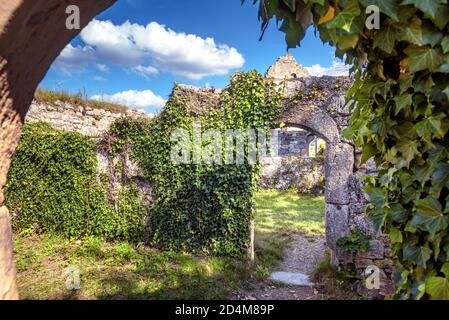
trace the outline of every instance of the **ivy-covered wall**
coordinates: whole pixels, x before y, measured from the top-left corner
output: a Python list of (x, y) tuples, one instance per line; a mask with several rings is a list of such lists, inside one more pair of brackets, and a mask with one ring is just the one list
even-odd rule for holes
[[(163, 111), (153, 119), (145, 118), (121, 117), (113, 124), (108, 133), (98, 139), (90, 138), (74, 132), (58, 131), (43, 123), (28, 123), (11, 167), (6, 190), (8, 205), (12, 210), (14, 228), (18, 231), (54, 232), (70, 237), (96, 235), (111, 239), (117, 238), (135, 241), (145, 241), (157, 247), (170, 250), (200, 251), (218, 254), (242, 255), (248, 247), (250, 227), (250, 222), (253, 217), (253, 196), (259, 171), (259, 165), (246, 162), (239, 164), (210, 163), (206, 162), (177, 164), (171, 161), (172, 150), (177, 142), (173, 140), (172, 133), (182, 128), (191, 134), (190, 145), (204, 153), (210, 141), (203, 139), (199, 145), (194, 141), (193, 130), (200, 124), (203, 135), (208, 129), (217, 129), (223, 137), (222, 154), (229, 148), (234, 150), (235, 145), (225, 145), (224, 135), (228, 129), (244, 129), (257, 128), (267, 130), (270, 122), (277, 116), (281, 102), (281, 95), (271, 82), (255, 71), (234, 75), (228, 88), (217, 93), (217, 100), (202, 114), (193, 114), (188, 108), (189, 96), (172, 95)], [(133, 165), (140, 172), (132, 174), (127, 173)], [(143, 192), (151, 195), (150, 200), (142, 195), (142, 187), (148, 188)]]
[(13, 159), (5, 190), (6, 198), (6, 203), (11, 209), (13, 229), (20, 231), (52, 232), (62, 234), (68, 237), (80, 237), (90, 235), (102, 236), (108, 239), (114, 239), (137, 240), (142, 238), (143, 232), (142, 220), (146, 210), (141, 204), (135, 186), (131, 184), (121, 189), (116, 201), (121, 205), (115, 206), (106, 199), (106, 177), (101, 178), (97, 173), (96, 141), (77, 133), (54, 130), (46, 123), (26, 124), (19, 146)]
[[(253, 216), (253, 193), (255, 189), (259, 170), (258, 165), (251, 165), (246, 161), (242, 164), (207, 163), (203, 161), (198, 163), (176, 164), (171, 161), (171, 151), (177, 142), (172, 139), (172, 133), (177, 129), (185, 129), (189, 134), (189, 145), (200, 150), (203, 156), (210, 141), (205, 138), (199, 146), (194, 139), (194, 127), (200, 126), (203, 134), (209, 129), (218, 129), (222, 136), (230, 129), (266, 128), (278, 113), (281, 97), (270, 80), (265, 79), (255, 71), (247, 73), (237, 73), (232, 79), (230, 86), (220, 93), (218, 104), (214, 103), (200, 113), (192, 113), (187, 106), (191, 105), (190, 96), (172, 95), (163, 112), (150, 122), (124, 120), (116, 123), (111, 131), (114, 136), (113, 149), (119, 151), (128, 146), (132, 146), (132, 157), (144, 171), (145, 178), (153, 185), (155, 197), (150, 209), (148, 224), (149, 241), (153, 244), (168, 249), (211, 252), (218, 254), (241, 255), (248, 246), (250, 221)], [(221, 154), (225, 154), (224, 136), (220, 146)], [(180, 91), (175, 87), (174, 92)]]

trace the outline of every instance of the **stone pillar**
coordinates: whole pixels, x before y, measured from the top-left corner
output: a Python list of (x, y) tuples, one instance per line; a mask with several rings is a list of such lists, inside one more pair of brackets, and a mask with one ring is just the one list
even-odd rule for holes
[(346, 236), (350, 234), (349, 210), (350, 198), (349, 188), (353, 170), (354, 158), (354, 150), (352, 146), (343, 142), (336, 142), (327, 144), (326, 152), (325, 169), (326, 183), (325, 188), (326, 210), (326, 239), (328, 247), (332, 250), (332, 263), (339, 266), (346, 259), (347, 255), (344, 251), (336, 245), (337, 240), (342, 237)]
[(116, 0), (73, 0), (69, 1), (53, 0), (0, 0), (0, 299), (18, 299), (18, 293), (15, 281), (15, 271), (12, 252), (12, 235), (8, 210), (3, 206), (4, 200), (3, 190), (10, 164), (12, 155), (17, 145), (20, 135), (23, 121), (30, 105), (36, 88), (48, 70), (51, 64), (63, 49), (81, 30), (74, 29), (70, 30), (66, 28), (66, 8), (70, 5), (77, 5), (80, 10), (80, 27), (84, 27), (94, 16), (113, 4)]

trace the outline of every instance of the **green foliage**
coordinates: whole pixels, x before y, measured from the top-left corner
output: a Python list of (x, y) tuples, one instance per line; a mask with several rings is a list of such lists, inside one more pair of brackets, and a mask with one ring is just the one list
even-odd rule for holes
[(136, 189), (131, 186), (122, 190), (118, 200), (120, 205), (117, 211), (106, 202), (104, 188), (97, 178), (96, 142), (79, 134), (54, 130), (46, 124), (39, 123), (26, 125), (20, 142), (13, 160), (5, 191), (7, 200), (6, 204), (11, 208), (13, 228), (17, 231), (26, 230), (32, 228), (39, 232), (59, 233), (67, 237), (80, 237), (88, 235), (100, 236), (111, 239), (123, 239), (134, 240), (142, 238), (143, 234), (142, 219), (145, 212), (139, 201)]
[[(273, 16), (282, 21), (282, 31), (286, 32), (288, 47), (295, 47), (303, 37), (308, 26), (312, 25), (318, 29), (321, 39), (337, 48), (336, 55), (352, 65), (355, 73), (355, 83), (347, 95), (354, 107), (351, 125), (345, 134), (362, 148), (364, 161), (373, 156), (380, 170), (379, 175), (369, 180), (367, 190), (371, 197), (372, 202), (368, 209), (377, 227), (391, 235), (395, 254), (403, 268), (402, 277), (398, 283), (397, 298), (405, 299), (438, 298), (449, 299), (447, 282), (448, 276), (442, 269), (449, 260), (449, 178), (449, 154), (448, 149), (449, 111), (449, 42), (448, 37), (449, 7), (446, 0), (400, 0), (385, 1), (351, 0), (339, 1), (321, 0), (260, 0), (260, 14), (264, 28)], [(367, 18), (366, 7), (373, 4), (380, 8), (380, 30), (369, 29), (364, 25)]]
[[(231, 255), (241, 255), (248, 244), (249, 236), (249, 223), (252, 218), (253, 206), (253, 194), (258, 171), (258, 165), (252, 165), (247, 162), (239, 165), (201, 162), (194, 164), (174, 164), (171, 159), (171, 151), (177, 142), (171, 139), (173, 132), (177, 129), (186, 129), (190, 135), (189, 145), (203, 151), (208, 141), (199, 144), (194, 141), (194, 122), (200, 125), (203, 133), (208, 129), (218, 129), (223, 134), (229, 129), (266, 128), (271, 120), (278, 114), (281, 98), (271, 81), (265, 80), (256, 70), (246, 73), (240, 72), (234, 75), (229, 87), (223, 92), (219, 106), (210, 106), (210, 112), (195, 119), (186, 108), (189, 97), (171, 97), (167, 103), (165, 109), (152, 121), (122, 119), (116, 123), (111, 130), (112, 136), (112, 152), (120, 152), (123, 148), (132, 147), (131, 155), (144, 170), (145, 177), (154, 187), (155, 200), (150, 209), (148, 224), (149, 239), (152, 244), (170, 250), (200, 251)], [(222, 153), (226, 150), (223, 142)]]
[(348, 236), (339, 238), (336, 243), (337, 245), (341, 247), (347, 251), (352, 253), (356, 253), (360, 251), (368, 251), (370, 247), (369, 240), (370, 242), (370, 237), (367, 236), (360, 231), (360, 229), (356, 228), (351, 230), (351, 234)]

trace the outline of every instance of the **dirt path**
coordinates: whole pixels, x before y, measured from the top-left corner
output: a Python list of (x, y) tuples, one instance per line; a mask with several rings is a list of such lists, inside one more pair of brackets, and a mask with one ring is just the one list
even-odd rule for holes
[[(307, 275), (311, 275), (315, 269), (316, 265), (323, 259), (326, 246), (324, 236), (312, 236), (295, 233), (291, 235), (292, 240), (284, 251), (284, 259), (275, 271), (302, 273)], [(231, 299), (246, 300), (313, 300), (322, 299), (322, 296), (314, 288), (294, 285), (286, 285), (269, 280), (256, 284), (253, 290), (240, 290), (232, 295)]]

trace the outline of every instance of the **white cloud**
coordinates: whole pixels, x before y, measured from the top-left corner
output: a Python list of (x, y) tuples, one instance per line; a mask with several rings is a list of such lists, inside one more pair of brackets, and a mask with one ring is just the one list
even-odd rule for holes
[(106, 78), (105, 78), (101, 76), (95, 76), (92, 78), (96, 81), (106, 81)]
[(110, 102), (125, 105), (131, 108), (147, 108), (151, 107), (156, 108), (162, 108), (165, 104), (166, 101), (161, 97), (155, 94), (150, 90), (136, 91), (138, 90), (130, 90), (126, 91), (120, 92), (110, 95), (105, 94), (101, 95), (95, 95), (90, 98), (94, 100)]
[(110, 68), (105, 64), (103, 64), (97, 63), (95, 66), (98, 70), (104, 73), (110, 73)]
[[(243, 57), (236, 49), (224, 44), (217, 44), (213, 38), (202, 38), (194, 34), (178, 33), (156, 22), (152, 22), (146, 25), (135, 24), (128, 21), (120, 25), (115, 25), (110, 21), (93, 20), (80, 34), (81, 39), (85, 43), (86, 47), (77, 47), (75, 52), (72, 46), (68, 46), (71, 54), (76, 58), (76, 52), (80, 53), (84, 50), (89, 51), (89, 57), (111, 62), (121, 66), (130, 68), (135, 71), (140, 67), (140, 75), (151, 73), (150, 67), (169, 72), (175, 75), (194, 80), (199, 80), (207, 76), (222, 75), (228, 74), (231, 70), (242, 67), (245, 61)], [(142, 68), (147, 68), (145, 72)]]
[(70, 44), (68, 44), (63, 50), (53, 65), (55, 67), (66, 73), (70, 74), (76, 72), (83, 71), (87, 64), (95, 60), (95, 51), (92, 47), (88, 46), (77, 46), (75, 47)]
[(350, 67), (343, 62), (335, 60), (331, 63), (333, 64), (329, 67), (324, 67), (318, 64), (316, 64), (310, 67), (305, 67), (305, 69), (309, 72), (311, 76), (321, 76), (325, 75), (330, 76), (348, 76)]
[(154, 67), (150, 65), (148, 66), (139, 65), (137, 66), (132, 68), (133, 71), (138, 74), (147, 79), (149, 79), (149, 77), (147, 76), (155, 75), (159, 74), (159, 70)]

